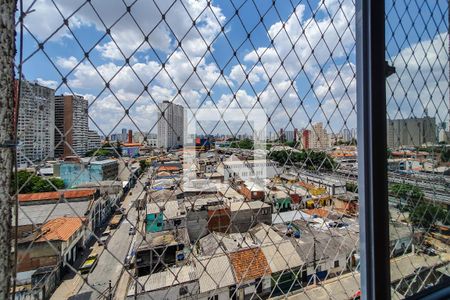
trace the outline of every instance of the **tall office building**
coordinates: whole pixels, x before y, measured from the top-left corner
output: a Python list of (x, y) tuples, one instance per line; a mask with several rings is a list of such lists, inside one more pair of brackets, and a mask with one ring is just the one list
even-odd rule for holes
[(88, 144), (87, 149), (88, 151), (95, 150), (99, 149), (101, 146), (101, 138), (97, 131), (92, 130), (88, 130)]
[[(15, 116), (18, 120), (17, 135), (18, 133), (18, 148), (17, 161), (19, 165), (25, 167), (31, 163), (45, 159), (54, 157), (54, 121), (55, 117), (54, 102), (55, 90), (41, 85), (34, 82), (22, 81), (21, 85), (19, 111), (15, 111)], [(16, 81), (15, 103), (18, 104), (18, 81)]]
[(301, 146), (300, 144), (301, 149), (306, 149), (304, 150), (310, 149), (310, 139), (311, 131), (307, 129), (303, 129), (301, 135)]
[(66, 95), (55, 96), (55, 143), (56, 147), (55, 152), (55, 157), (78, 156), (84, 156), (88, 149), (88, 101), (81, 96)]
[(166, 149), (171, 148), (176, 148), (183, 145), (184, 133), (184, 109), (182, 106), (172, 103), (168, 101), (164, 101), (159, 104), (158, 121), (158, 132), (157, 136), (158, 142), (158, 146)]
[(343, 131), (343, 135), (342, 133), (343, 139), (343, 141), (346, 142), (350, 142), (352, 139), (353, 138), (351, 130), (347, 128), (344, 128)]
[(290, 142), (295, 142), (295, 133), (296, 135), (295, 131), (285, 131), (284, 134), (285, 141)]
[(392, 120), (388, 120), (387, 129), (387, 143), (388, 147), (393, 148), (404, 146), (420, 146), (426, 143), (436, 143), (436, 122), (434, 117), (426, 117), (420, 118), (413, 118)]
[(322, 123), (317, 123), (313, 125), (312, 124), (312, 128), (310, 132), (309, 144), (311, 149), (324, 150), (330, 147), (330, 141), (329, 137), (325, 128), (324, 128)]
[(121, 133), (121, 139), (119, 139), (123, 142), (127, 142), (127, 136), (128, 138), (127, 130), (126, 128), (122, 128)]

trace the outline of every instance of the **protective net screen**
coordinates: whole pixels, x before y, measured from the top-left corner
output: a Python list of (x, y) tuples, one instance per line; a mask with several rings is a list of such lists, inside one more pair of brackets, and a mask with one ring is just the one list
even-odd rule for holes
[(449, 277), (448, 250), (450, 215), (448, 208), (450, 202), (449, 191), (449, 119), (449, 67), (448, 2), (442, 1), (429, 2), (425, 1), (386, 1), (386, 59), (391, 68), (391, 74), (386, 81), (387, 109), (387, 132), (388, 158), (391, 268), (392, 294), (393, 299), (412, 295), (436, 285), (448, 282)]
[[(11, 197), (17, 200), (13, 219), (14, 263), (12, 290), (16, 299), (261, 299), (271, 298), (314, 299), (360, 299), (358, 168), (357, 160), (355, 2), (351, 0), (245, 1), (184, 0), (180, 1), (26, 0), (18, 2), (15, 97), (16, 163)], [(391, 214), (392, 294), (400, 299), (447, 279), (449, 158), (448, 139), (448, 3), (423, 1), (388, 1), (386, 8), (386, 59), (396, 72), (387, 79), (390, 210)]]

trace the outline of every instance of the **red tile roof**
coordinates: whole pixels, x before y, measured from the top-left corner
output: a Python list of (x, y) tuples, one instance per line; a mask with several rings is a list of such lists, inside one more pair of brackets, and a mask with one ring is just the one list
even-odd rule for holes
[(165, 171), (176, 171), (180, 170), (180, 168), (176, 166), (161, 166), (158, 168), (158, 172)]
[(242, 283), (262, 277), (266, 275), (271, 274), (271, 269), (267, 262), (266, 258), (260, 248), (252, 248), (250, 249), (246, 249), (230, 253), (230, 260), (232, 264), (236, 277), (237, 282)]
[(312, 209), (306, 209), (303, 211), (310, 215), (316, 215), (322, 218), (328, 218), (328, 217), (330, 213), (328, 210), (320, 208), (316, 208)]
[(93, 195), (97, 191), (94, 189), (77, 189), (75, 190), (58, 191), (52, 192), (33, 193), (27, 194), (19, 194), (18, 196), (19, 202), (39, 201), (52, 200), (56, 201), (60, 199), (61, 193), (65, 199), (74, 199), (78, 198), (89, 197)]
[(44, 224), (41, 229), (42, 234), (34, 242), (55, 241), (65, 241), (69, 240), (71, 236), (75, 234), (77, 230), (78, 230), (82, 227), (82, 223), (84, 220), (84, 218), (76, 217), (63, 217), (59, 218), (53, 219)]

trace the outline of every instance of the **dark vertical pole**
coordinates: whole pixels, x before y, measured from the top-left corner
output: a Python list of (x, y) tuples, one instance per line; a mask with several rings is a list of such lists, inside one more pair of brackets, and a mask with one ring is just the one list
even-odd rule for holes
[(361, 290), (363, 299), (390, 299), (389, 235), (389, 220), (387, 194), (386, 109), (385, 72), (385, 10), (384, 1), (377, 0), (356, 0), (357, 89), (358, 163), (358, 186), (360, 201), (360, 218)]

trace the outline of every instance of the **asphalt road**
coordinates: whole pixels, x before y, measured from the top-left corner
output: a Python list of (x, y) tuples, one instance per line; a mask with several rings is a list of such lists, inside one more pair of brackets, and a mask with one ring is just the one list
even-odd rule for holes
[(111, 281), (112, 292), (117, 284), (124, 269), (124, 262), (133, 240), (134, 235), (129, 235), (129, 230), (131, 226), (136, 226), (137, 222), (138, 212), (132, 204), (139, 196), (143, 191), (143, 186), (139, 183), (131, 190), (132, 195), (129, 194), (121, 205), (126, 209), (126, 214), (118, 228), (111, 231), (111, 236), (107, 244), (107, 250), (102, 246), (98, 247), (99, 254), (98, 263), (91, 273), (84, 276), (88, 283), (82, 282), (82, 285), (68, 298), (72, 300), (99, 299), (107, 299), (109, 295), (109, 281)]

